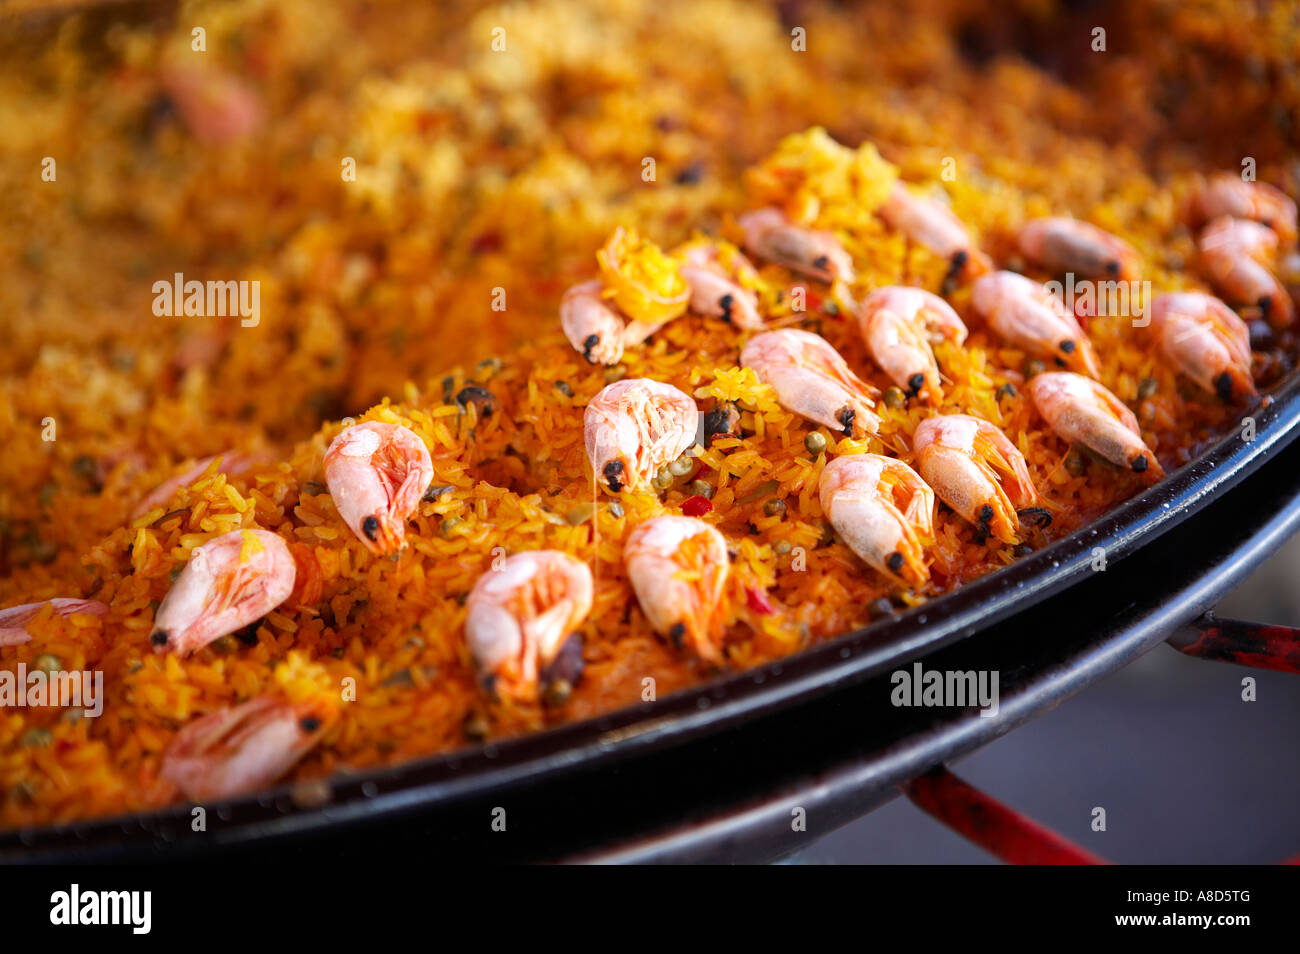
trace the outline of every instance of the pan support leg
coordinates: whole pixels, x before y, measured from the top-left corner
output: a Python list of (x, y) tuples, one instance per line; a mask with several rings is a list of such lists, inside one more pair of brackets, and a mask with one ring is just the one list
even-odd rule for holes
[(1300, 674), (1300, 629), (1232, 619), (1221, 619), (1210, 613), (1206, 614), (1176, 631), (1167, 641), (1172, 647), (1189, 656), (1252, 667)]

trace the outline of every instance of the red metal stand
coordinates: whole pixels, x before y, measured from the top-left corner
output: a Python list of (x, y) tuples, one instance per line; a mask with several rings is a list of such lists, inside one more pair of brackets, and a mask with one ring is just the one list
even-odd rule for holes
[(902, 786), (905, 794), (920, 808), (955, 831), (1010, 864), (1103, 864), (1107, 863), (1026, 817), (1015, 812), (956, 777), (942, 765)]
[(1289, 627), (1218, 618), (1208, 613), (1169, 637), (1168, 644), (1189, 656), (1253, 667), (1300, 674), (1300, 630)]
[[(1012, 864), (1103, 864), (1108, 863), (989, 797), (940, 766), (900, 787), (910, 800), (937, 820), (1002, 860)], [(1258, 668), (1300, 673), (1300, 629), (1218, 618), (1208, 613), (1168, 638), (1169, 645), (1190, 656)], [(1283, 864), (1300, 864), (1300, 855), (1279, 862)]]

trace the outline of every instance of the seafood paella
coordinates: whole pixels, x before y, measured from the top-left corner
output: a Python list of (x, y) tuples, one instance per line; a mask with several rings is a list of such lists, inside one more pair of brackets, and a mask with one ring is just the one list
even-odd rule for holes
[[(597, 715), (792, 654), (950, 592), (1075, 532), (1242, 426), (1294, 364), (1298, 167), (1292, 146), (1300, 20), (1292, 4), (1118, 4), (1109, 49), (1068, 5), (953, 3), (835, 5), (552, 0), (530, 5), (182, 4), (160, 21), (56, 17), (32, 57), (0, 69), (0, 109), (14, 140), (2, 162), (5, 349), (0, 366), (0, 824), (8, 828), (222, 799), (479, 744)], [(1157, 32), (1178, 41), (1171, 52), (1124, 45)]]

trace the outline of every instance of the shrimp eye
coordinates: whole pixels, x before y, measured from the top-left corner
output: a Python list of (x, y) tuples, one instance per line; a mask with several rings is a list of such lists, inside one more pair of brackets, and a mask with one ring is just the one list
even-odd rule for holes
[(1063, 340), (1060, 344), (1061, 351), (1066, 354), (1073, 354), (1076, 348), (1076, 342), (1072, 340)]
[(162, 630), (158, 630), (153, 633), (150, 638), (153, 645), (158, 646), (165, 646), (168, 640), (168, 633)]
[(889, 569), (894, 572), (898, 572), (903, 568), (905, 560), (902, 553), (896, 551), (887, 556), (886, 563)]
[(982, 507), (980, 514), (980, 521), (983, 523), (988, 523), (992, 520), (994, 515), (993, 508), (987, 504)]
[(1271, 297), (1265, 296), (1259, 299), (1258, 304), (1263, 318), (1268, 319), (1272, 305)]
[(685, 623), (678, 622), (670, 629), (669, 634), (674, 644), (678, 649), (682, 648), (684, 638), (686, 631)]
[(599, 335), (594, 333), (587, 336), (583, 342), (584, 349), (583, 354), (584, 358), (590, 363), (595, 363), (591, 355), (592, 350), (599, 344)]
[(320, 726), (320, 720), (313, 717), (308, 717), (300, 720), (299, 726), (304, 733), (314, 733)]
[(376, 535), (379, 529), (379, 521), (375, 516), (371, 515), (366, 517), (362, 523), (362, 529), (368, 539), (372, 541), (376, 541)]
[(829, 257), (826, 255), (822, 255), (813, 260), (814, 267), (820, 270), (823, 270), (827, 268), (829, 264)]
[(616, 493), (622, 489), (623, 484), (619, 478), (623, 471), (624, 467), (622, 460), (614, 460), (605, 464), (603, 468), (603, 473), (607, 483), (611, 491)]
[(1142, 455), (1134, 459), (1131, 463), (1131, 469), (1137, 473), (1144, 473), (1148, 468), (1148, 461), (1146, 456)]
[(846, 436), (851, 436), (856, 413), (855, 409), (846, 407), (841, 410), (838, 415), (838, 419), (842, 426), (843, 432)]
[(948, 270), (941, 285), (941, 294), (948, 295), (953, 291), (957, 278), (965, 268), (968, 258), (968, 252), (962, 249), (951, 256)]
[(1105, 266), (1105, 270), (1109, 275), (1116, 276), (1119, 274), (1120, 268), (1119, 262), (1114, 260), (1106, 262)]
[(917, 393), (923, 385), (925, 380), (923, 373), (919, 372), (908, 378), (908, 384), (913, 393)]
[(1230, 401), (1232, 396), (1232, 379), (1228, 373), (1224, 372), (1215, 379), (1215, 384), (1216, 392), (1221, 401), (1226, 403)]
[(1034, 507), (1029, 507), (1017, 511), (1017, 518), (1022, 523), (1044, 528), (1051, 525), (1053, 521), (1051, 513), (1044, 508)]
[(729, 293), (722, 296), (719, 300), (719, 304), (723, 311), (723, 320), (729, 323), (732, 321), (731, 309), (734, 305), (735, 300), (733, 295)]

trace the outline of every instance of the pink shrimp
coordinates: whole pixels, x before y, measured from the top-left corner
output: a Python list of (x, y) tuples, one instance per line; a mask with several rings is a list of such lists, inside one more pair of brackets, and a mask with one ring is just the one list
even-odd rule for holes
[(684, 260), (680, 273), (691, 289), (690, 309), (699, 314), (720, 319), (744, 329), (759, 329), (763, 327), (763, 321), (758, 311), (757, 296), (741, 284), (741, 278), (747, 276), (752, 279), (756, 273), (751, 263), (738, 250), (731, 253), (730, 271), (723, 265), (717, 245), (710, 243), (699, 243), (691, 246), (681, 253)]
[(402, 425), (372, 421), (347, 427), (334, 439), (324, 457), (324, 473), (330, 494), (343, 521), (372, 553), (379, 555), (398, 551), (405, 546), (405, 522), (414, 512), (434, 476), (432, 461), (424, 442), (410, 429)]
[(666, 515), (650, 519), (636, 528), (626, 542), (624, 556), (628, 576), (642, 610), (655, 631), (670, 638), (678, 647), (689, 646), (701, 659), (716, 663), (721, 662), (725, 619), (722, 599), (729, 570), (729, 558), (725, 538), (713, 526), (693, 517)]
[(1213, 175), (1193, 193), (1190, 209), (1192, 225), (1199, 225), (1225, 216), (1257, 222), (1273, 230), (1283, 244), (1292, 245), (1297, 239), (1297, 207), (1295, 202), (1282, 191), (1266, 183), (1243, 181), (1240, 176), (1230, 172), (1221, 172)]
[(898, 181), (885, 202), (877, 211), (888, 226), (937, 255), (949, 261), (949, 271), (945, 284), (960, 277), (974, 277), (989, 271), (992, 266), (990, 258), (979, 250), (966, 227), (947, 206), (936, 200), (915, 195)]
[(778, 209), (769, 207), (744, 213), (736, 221), (744, 233), (745, 248), (759, 258), (777, 263), (817, 281), (853, 283), (857, 277), (851, 257), (833, 233), (796, 226)]
[(191, 801), (218, 801), (252, 793), (272, 785), (319, 743), (331, 714), (319, 703), (294, 704), (283, 698), (260, 696), (236, 706), (219, 709), (187, 725), (173, 739), (163, 754), (160, 776), (175, 785)]
[(253, 623), (289, 598), (296, 578), (296, 564), (283, 538), (267, 530), (236, 530), (217, 537), (194, 550), (189, 560), (157, 610), (151, 640), (157, 653), (169, 650), (185, 656), (220, 638)]
[(1091, 344), (1078, 321), (1044, 285), (1013, 272), (999, 271), (977, 279), (972, 288), (972, 305), (994, 332), (1014, 346), (1033, 354), (1054, 359), (1058, 366), (1095, 377), (1100, 375), (1100, 366)]
[(1219, 299), (1202, 293), (1188, 292), (1158, 296), (1152, 304), (1153, 328), (1164, 356), (1185, 376), (1226, 403), (1242, 398), (1253, 396), (1256, 392), (1251, 371), (1251, 353), (1248, 328), (1238, 315)]
[(980, 540), (990, 534), (1006, 544), (1018, 544), (1021, 513), (1041, 526), (1051, 520), (1047, 511), (1033, 506), (1038, 497), (1024, 457), (1012, 442), (993, 424), (973, 416), (952, 414), (927, 418), (915, 430), (913, 447), (916, 469), (938, 496), (958, 514), (976, 526)]
[(586, 564), (563, 552), (550, 550), (517, 553), (478, 579), (467, 600), (466, 638), (486, 687), (495, 695), (530, 702), (540, 697), (561, 702), (580, 677), (582, 666), (582, 636), (574, 631), (591, 611), (594, 579)]
[(1018, 238), (1019, 248), (1028, 259), (1056, 274), (1071, 273), (1094, 279), (1132, 280), (1138, 273), (1140, 262), (1138, 254), (1130, 244), (1089, 223), (1066, 217), (1047, 217), (1032, 220), (1021, 227)]
[(899, 387), (905, 389), (909, 396), (918, 395), (932, 405), (938, 405), (942, 399), (940, 374), (931, 345), (931, 338), (947, 339), (961, 346), (967, 335), (967, 329), (959, 316), (943, 299), (922, 289), (902, 286), (889, 286), (874, 291), (863, 302), (858, 313), (859, 329), (867, 348), (873, 359)]
[(843, 357), (824, 339), (812, 333), (794, 329), (784, 329), (757, 335), (746, 344), (741, 354), (741, 364), (754, 370), (759, 378), (773, 387), (782, 406), (788, 410), (849, 436), (859, 437), (876, 432), (880, 419), (874, 412), (874, 399), (878, 392), (851, 371)]
[(573, 347), (591, 364), (613, 365), (618, 363), (623, 354), (625, 324), (623, 318), (601, 294), (604, 284), (599, 278), (573, 286), (565, 292), (560, 305), (560, 314), (562, 329)]
[(1272, 270), (1278, 246), (1277, 234), (1267, 227), (1245, 219), (1236, 219), (1224, 216), (1207, 225), (1199, 239), (1201, 258), (1212, 281), (1232, 303), (1258, 305), (1264, 316), (1277, 328), (1289, 326), (1294, 319), (1294, 307), (1289, 295)]
[(208, 67), (170, 65), (163, 68), (160, 75), (162, 86), (171, 98), (187, 128), (197, 141), (212, 146), (220, 146), (246, 137), (256, 132), (265, 121), (265, 109), (257, 92), (242, 79), (234, 74)]
[(862, 454), (839, 457), (829, 462), (821, 474), (818, 490), (821, 507), (834, 529), (851, 549), (869, 566), (893, 580), (919, 587), (930, 578), (921, 539), (933, 534), (934, 492), (915, 471), (899, 460), (874, 454)]
[(98, 616), (105, 616), (109, 609), (108, 605), (100, 601), (69, 598), (54, 598), (48, 600), (0, 609), (0, 647), (21, 645), (31, 641), (31, 636), (26, 627), (40, 612), (47, 604), (51, 606), (53, 614), (64, 617), (79, 614)]
[(693, 399), (670, 385), (647, 379), (626, 379), (609, 385), (593, 397), (584, 414), (584, 437), (588, 457), (602, 487), (615, 495), (625, 488), (634, 492), (646, 489), (661, 468), (676, 460), (694, 444), (699, 430), (699, 412)]
[(1038, 375), (1030, 381), (1028, 388), (1036, 408), (1056, 434), (1068, 442), (1080, 444), (1117, 466), (1126, 467), (1150, 484), (1164, 478), (1164, 472), (1154, 453), (1143, 443), (1137, 421), (1131, 410), (1111, 392), (1095, 380), (1069, 372), (1051, 372)]
[(161, 483), (136, 505), (131, 515), (132, 519), (137, 519), (155, 507), (167, 505), (181, 487), (190, 485), (200, 478), (214, 462), (218, 462), (216, 472), (230, 476), (241, 476), (265, 460), (265, 455), (230, 451), (221, 454), (203, 458), (183, 472)]

